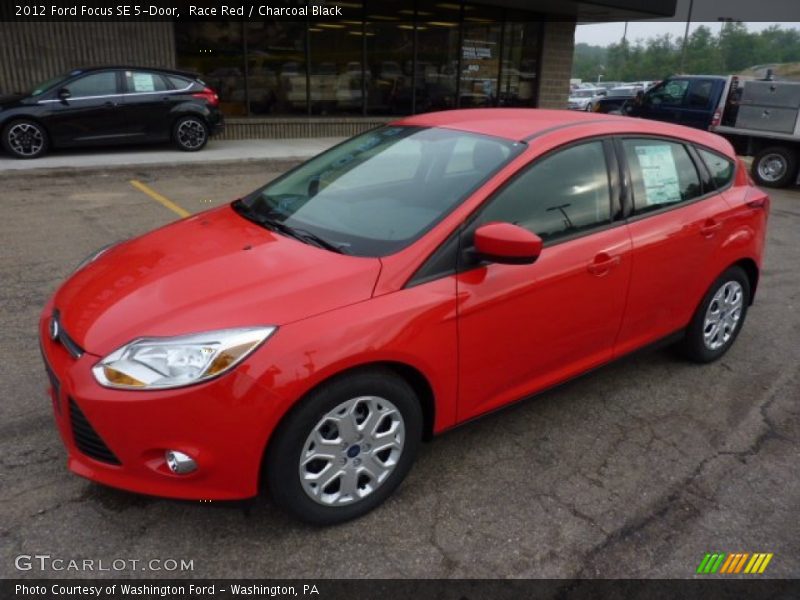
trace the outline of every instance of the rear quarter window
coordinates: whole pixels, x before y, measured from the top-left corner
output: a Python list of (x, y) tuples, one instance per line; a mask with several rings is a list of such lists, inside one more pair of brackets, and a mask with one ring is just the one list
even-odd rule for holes
[(186, 88), (191, 85), (191, 81), (185, 78), (176, 76), (167, 76), (169, 81), (176, 90), (181, 90)]
[(714, 152), (699, 148), (698, 153), (706, 166), (710, 174), (715, 187), (719, 189), (728, 185), (733, 179), (735, 168), (734, 162), (728, 158)]

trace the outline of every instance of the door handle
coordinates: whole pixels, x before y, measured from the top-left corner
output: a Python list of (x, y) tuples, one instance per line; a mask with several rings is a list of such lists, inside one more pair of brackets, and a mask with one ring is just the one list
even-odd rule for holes
[(701, 234), (705, 237), (711, 237), (718, 231), (722, 228), (722, 223), (709, 219), (700, 229)]
[(106, 107), (115, 107), (119, 104), (116, 102), (112, 101), (108, 101), (104, 103), (105, 108)]
[(621, 256), (616, 256), (612, 257), (605, 253), (596, 254), (594, 261), (588, 265), (587, 269), (590, 274), (597, 276), (601, 276), (605, 275), (613, 268), (617, 266), (621, 263)]

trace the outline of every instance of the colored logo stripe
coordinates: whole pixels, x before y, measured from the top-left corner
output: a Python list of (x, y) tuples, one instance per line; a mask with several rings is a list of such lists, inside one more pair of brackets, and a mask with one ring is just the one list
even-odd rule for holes
[(700, 564), (697, 568), (696, 573), (701, 574), (736, 574), (744, 572), (746, 574), (762, 574), (774, 555), (773, 553), (756, 553), (752, 554), (748, 553), (706, 553)]

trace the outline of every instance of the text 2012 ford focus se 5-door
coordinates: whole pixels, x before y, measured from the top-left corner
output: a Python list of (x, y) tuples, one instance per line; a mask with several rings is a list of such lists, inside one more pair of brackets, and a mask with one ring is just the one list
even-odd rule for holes
[(42, 313), (39, 336), (51, 381), (54, 410), (73, 472), (98, 482), (142, 493), (189, 499), (236, 499), (254, 496), (263, 484), (278, 505), (310, 523), (334, 523), (361, 515), (387, 498), (408, 473), (421, 440), (471, 418), (537, 392), (653, 342), (674, 337), (692, 360), (712, 361), (727, 351), (740, 331), (758, 284), (769, 204), (766, 194), (754, 187), (726, 140), (710, 134), (663, 123), (561, 111), (485, 109), (416, 115), (346, 141), (242, 199), (112, 247), (88, 259), (57, 291)]

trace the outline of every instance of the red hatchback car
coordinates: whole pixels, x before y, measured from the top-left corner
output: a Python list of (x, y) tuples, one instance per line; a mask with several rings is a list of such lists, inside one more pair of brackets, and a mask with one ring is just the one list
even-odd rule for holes
[(360, 516), (387, 498), (408, 473), (421, 441), (465, 421), (541, 391), (637, 349), (665, 339), (679, 342), (689, 359), (704, 362), (721, 357), (739, 334), (759, 279), (770, 200), (751, 181), (726, 140), (711, 134), (663, 123), (565, 111), (482, 109), (425, 114), (403, 119), (344, 142), (241, 199), (104, 250), (86, 260), (47, 303), (40, 321), (41, 344), (51, 382), (53, 405), (72, 471), (93, 481), (146, 494), (191, 499), (242, 499), (265, 487), (277, 504), (307, 522), (329, 524)]

